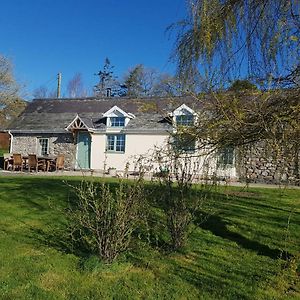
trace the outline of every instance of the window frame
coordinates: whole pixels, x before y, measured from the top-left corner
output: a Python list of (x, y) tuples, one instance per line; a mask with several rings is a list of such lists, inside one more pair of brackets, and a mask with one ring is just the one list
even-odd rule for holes
[(126, 142), (126, 138), (125, 134), (107, 134), (106, 137), (106, 152), (113, 153), (125, 153)]
[(191, 154), (196, 152), (196, 138), (188, 134), (181, 134), (179, 135), (177, 134), (173, 136), (173, 148), (176, 152), (187, 153), (191, 153)]
[[(190, 114), (179, 114), (181, 115), (176, 115), (175, 117), (176, 125), (179, 126), (193, 126), (194, 124), (194, 115)], [(185, 117), (185, 121), (184, 119)]]
[(233, 146), (228, 146), (223, 148), (218, 151), (218, 167), (230, 167), (234, 166), (235, 160), (235, 150)]
[[(49, 154), (50, 149), (50, 145), (49, 138), (38, 137), (37, 139), (38, 147), (38, 152), (40, 156), (48, 156)], [(44, 147), (44, 145), (40, 142), (42, 141), (46, 141), (46, 147)], [(43, 151), (43, 149), (45, 150), (47, 151)]]
[(110, 127), (125, 127), (126, 119), (124, 116), (113, 116), (115, 117), (110, 117)]

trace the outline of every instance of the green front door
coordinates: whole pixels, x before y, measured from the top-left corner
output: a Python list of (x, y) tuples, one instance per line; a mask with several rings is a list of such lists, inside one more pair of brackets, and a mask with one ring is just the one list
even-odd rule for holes
[(90, 169), (90, 161), (91, 143), (91, 138), (89, 132), (79, 131), (77, 134), (77, 168), (82, 169)]

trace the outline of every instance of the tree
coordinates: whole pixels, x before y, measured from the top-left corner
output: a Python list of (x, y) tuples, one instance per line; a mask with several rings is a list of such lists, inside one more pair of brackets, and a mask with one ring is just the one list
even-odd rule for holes
[(87, 95), (87, 93), (85, 89), (84, 90), (84, 86), (81, 73), (76, 73), (73, 77), (68, 83), (67, 86), (68, 96), (71, 98), (82, 97), (86, 97)]
[[(299, 20), (300, 2), (293, 0), (266, 0), (262, 1), (252, 0), (211, 0), (198, 0), (189, 2), (189, 16), (179, 24), (181, 29), (178, 33), (173, 56), (177, 61), (179, 75), (185, 78), (193, 78), (196, 71), (206, 75), (207, 81), (211, 83), (211, 87), (216, 90), (222, 87), (229, 88), (230, 92), (214, 93), (204, 101), (198, 97), (194, 101), (202, 101), (202, 109), (196, 125), (191, 131), (202, 147), (208, 147), (217, 150), (230, 146), (237, 148), (241, 151), (254, 152), (259, 145), (266, 153), (259, 153), (261, 159), (271, 160), (277, 170), (290, 170), (294, 173), (291, 177), (296, 178), (296, 182), (300, 180), (299, 169), (299, 138), (300, 132), (299, 123), (300, 115), (299, 82), (300, 24)], [(242, 76), (269, 88), (267, 94), (253, 88), (244, 81), (236, 81), (230, 88), (230, 83)], [(280, 88), (288, 86), (296, 89), (290, 91), (274, 88), (279, 86)]]
[(165, 73), (161, 73), (154, 69), (145, 67), (143, 64), (139, 64), (134, 67), (130, 69), (124, 77), (124, 85), (126, 89), (126, 96), (131, 97), (149, 97), (156, 96), (161, 97), (176, 96), (181, 95), (185, 93), (190, 90), (196, 91), (194, 90), (195, 84), (190, 82), (189, 84), (181, 82), (179, 78), (170, 75)]
[(116, 76), (114, 76), (114, 72), (113, 70), (114, 66), (112, 66), (110, 61), (107, 57), (104, 62), (104, 65), (102, 70), (101, 70), (96, 74), (95, 75), (99, 76), (99, 82), (98, 84), (94, 86), (94, 91), (97, 96), (101, 96), (103, 97), (110, 96), (114, 97), (120, 95), (120, 85), (118, 81)]
[(49, 91), (47, 87), (42, 85), (43, 86), (41, 86), (37, 88), (33, 91), (33, 97), (37, 99), (52, 98), (57, 98), (57, 91), (54, 89)]
[(41, 86), (37, 88), (33, 91), (33, 97), (36, 98), (47, 98), (48, 92), (48, 91), (47, 87), (43, 86)]
[(142, 64), (138, 64), (140, 65), (137, 65), (128, 72), (129, 73), (125, 75), (124, 82), (125, 87), (126, 85), (127, 91), (127, 96), (131, 97), (135, 97), (152, 96), (153, 94), (153, 88), (157, 77), (157, 73), (154, 69), (146, 68)]
[(229, 91), (238, 91), (253, 90), (257, 90), (257, 88), (254, 84), (247, 80), (235, 80), (229, 88)]
[(199, 70), (202, 75), (206, 75), (209, 82), (214, 86), (226, 85), (227, 81), (231, 81), (241, 76), (258, 79), (265, 85), (273, 81), (279, 82), (283, 79), (291, 79), (295, 82), (293, 74), (299, 69), (300, 35), (300, 20), (299, 16), (300, 2), (296, 0), (266, 0), (262, 1), (252, 0), (195, 0), (188, 3), (189, 14), (186, 19), (178, 23), (179, 29), (173, 55), (178, 64), (178, 73), (185, 78), (193, 77), (194, 72)]
[(154, 96), (167, 97), (171, 97), (181, 95), (183, 92), (181, 85), (178, 79), (178, 78), (175, 77), (168, 74), (159, 74), (156, 82), (153, 88), (153, 92)]
[(7, 58), (0, 54), (0, 106), (5, 106), (15, 99), (18, 98), (19, 87), (15, 80), (13, 76), (12, 67), (11, 63)]
[(1, 109), (0, 110), (0, 129), (1, 127), (3, 128), (7, 127), (14, 119), (18, 117), (25, 108), (27, 104), (27, 102), (19, 98), (14, 98), (13, 100), (9, 101), (9, 102), (6, 106)]
[(15, 80), (13, 75), (11, 62), (7, 58), (0, 54), (0, 127), (5, 127), (16, 117), (22, 112), (26, 105), (26, 102), (20, 99), (19, 94), (19, 86)]

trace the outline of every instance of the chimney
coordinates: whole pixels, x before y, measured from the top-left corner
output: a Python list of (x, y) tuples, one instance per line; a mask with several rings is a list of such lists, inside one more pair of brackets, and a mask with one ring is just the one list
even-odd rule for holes
[(106, 97), (111, 97), (111, 88), (107, 88), (106, 91)]

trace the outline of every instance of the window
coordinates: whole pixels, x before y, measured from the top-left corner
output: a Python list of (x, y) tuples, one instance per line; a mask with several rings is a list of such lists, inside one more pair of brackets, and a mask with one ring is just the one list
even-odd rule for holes
[(117, 134), (119, 135), (107, 135), (107, 151), (116, 152), (125, 152), (125, 135), (121, 134)]
[(178, 115), (180, 116), (176, 116), (176, 124), (180, 126), (192, 126), (194, 123), (194, 116), (192, 115)]
[(218, 165), (221, 166), (229, 166), (233, 165), (234, 161), (234, 148), (231, 146), (224, 148), (219, 151), (218, 161)]
[(112, 127), (124, 127), (125, 125), (125, 117), (112, 117), (110, 118), (111, 126)]
[(49, 153), (49, 139), (47, 138), (39, 138), (38, 140), (39, 154), (42, 156), (48, 155)]
[(182, 152), (195, 153), (196, 143), (195, 137), (192, 136), (188, 134), (182, 134), (174, 136), (174, 150), (177, 151)]

